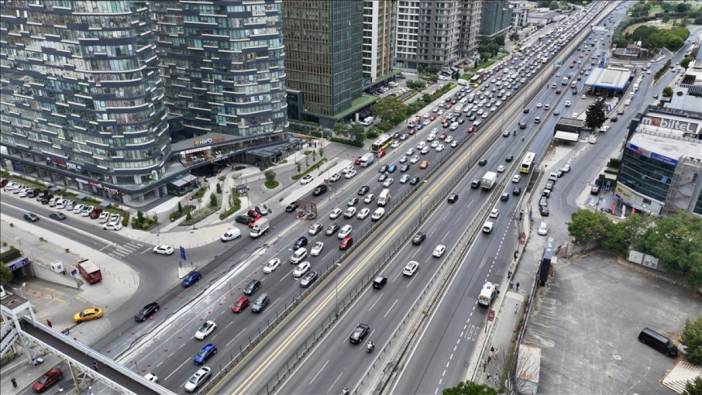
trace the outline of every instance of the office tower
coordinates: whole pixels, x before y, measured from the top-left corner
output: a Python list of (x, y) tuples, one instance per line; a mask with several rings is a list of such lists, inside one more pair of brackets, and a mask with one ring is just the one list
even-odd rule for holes
[(511, 25), (512, 21), (512, 10), (506, 0), (482, 0), (482, 13), (480, 27), (480, 35), (488, 37), (494, 37), (507, 31)]
[(373, 84), (384, 77), (388, 76), (391, 70), (393, 56), (392, 51), (394, 44), (394, 20), (396, 7), (395, 0), (364, 0), (363, 17), (363, 74), (364, 82), (368, 84)]
[(22, 1), (0, 1), (0, 86), (2, 90), (0, 105), (0, 155), (3, 167), (46, 181), (59, 187), (68, 187), (123, 202), (142, 201), (160, 196), (166, 189), (158, 181), (165, 172), (165, 163), (171, 150), (163, 89), (154, 42), (153, 24), (143, 1), (78, 1), (26, 0)]
[(292, 107), (289, 116), (319, 122), (324, 126), (332, 126), (343, 112), (353, 111), (354, 100), (362, 96), (362, 50), (363, 28), (362, 22), (363, 2), (338, 0), (328, 1), (304, 0), (285, 0), (283, 4), (283, 22), (284, 42), (286, 51), (285, 66), (287, 76), (288, 102)]
[(287, 126), (287, 109), (285, 89), (284, 52), (282, 37), (281, 0), (260, 0), (254, 1), (232, 0), (193, 1), (149, 1), (156, 24), (156, 41), (160, 72), (165, 84), (165, 99), (173, 129), (184, 137), (213, 133), (226, 134), (251, 147), (272, 137), (281, 137)]

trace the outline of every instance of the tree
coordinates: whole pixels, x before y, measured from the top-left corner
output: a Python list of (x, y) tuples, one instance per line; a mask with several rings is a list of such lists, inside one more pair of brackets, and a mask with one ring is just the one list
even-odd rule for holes
[(575, 243), (581, 245), (585, 246), (589, 245), (595, 248), (600, 246), (600, 244), (610, 233), (612, 223), (601, 213), (596, 213), (589, 210), (581, 209), (576, 212), (572, 215), (570, 224), (568, 224), (568, 230)]
[(689, 381), (686, 385), (683, 395), (702, 395), (702, 377), (698, 376), (693, 381)]
[(687, 69), (691, 61), (691, 58), (687, 57), (686, 57), (682, 59), (680, 63), (680, 66)]
[(514, 42), (517, 42), (520, 38), (519, 34), (517, 32), (513, 32), (509, 35), (509, 39)]
[(334, 132), (339, 135), (346, 135), (349, 133), (350, 129), (349, 125), (345, 124), (346, 123), (337, 122), (334, 127)]
[(218, 202), (217, 198), (215, 194), (210, 194), (210, 200), (209, 204), (211, 208), (217, 207)]
[(324, 152), (323, 147), (320, 147), (318, 151), (320, 156), (320, 157), (324, 157)]
[(443, 395), (498, 395), (496, 390), (485, 385), (474, 383), (470, 381), (466, 381), (460, 383), (454, 387), (444, 389), (442, 392)]
[(5, 285), (12, 281), (13, 279), (13, 274), (11, 270), (3, 263), (1, 263), (0, 266), (0, 285)]
[(142, 211), (140, 210), (138, 210), (137, 213), (137, 220), (140, 222), (142, 222), (144, 218), (144, 215)]
[(604, 99), (600, 99), (588, 106), (586, 113), (586, 124), (589, 128), (594, 129), (601, 127), (605, 120), (606, 120)]
[[(692, 363), (698, 365), (702, 364), (702, 315), (693, 321), (687, 321), (683, 330), (681, 338), (681, 342), (687, 346), (687, 351), (686, 358)], [(698, 388), (702, 391), (702, 386)]]
[(267, 182), (270, 182), (275, 181), (276, 175), (276, 173), (272, 170), (268, 170), (264, 172), (264, 175)]
[(493, 39), (495, 43), (495, 44), (501, 47), (503, 47), (505, 44), (505, 35), (502, 34), (497, 36)]
[(665, 97), (672, 97), (673, 95), (673, 91), (672, 87), (668, 86), (663, 89), (662, 94)]
[(398, 98), (394, 96), (387, 96), (377, 101), (373, 106), (372, 110), (375, 115), (383, 120), (388, 122), (394, 126), (406, 119), (407, 113), (407, 106)]
[(683, 2), (679, 2), (676, 6), (676, 12), (681, 13), (686, 13), (689, 9), (690, 6), (688, 4)]

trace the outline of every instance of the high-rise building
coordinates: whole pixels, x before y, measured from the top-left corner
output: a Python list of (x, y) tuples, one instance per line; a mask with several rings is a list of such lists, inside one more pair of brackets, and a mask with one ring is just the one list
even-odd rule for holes
[(338, 0), (330, 1), (304, 0), (285, 0), (283, 4), (283, 26), (285, 50), (285, 67), (287, 76), (288, 102), (291, 107), (289, 113), (291, 117), (318, 121), (324, 126), (333, 126), (339, 114), (353, 108), (354, 101), (362, 95), (362, 79), (363, 2)]
[(424, 67), (438, 69), (448, 66), (452, 66), (463, 61), (474, 57), (473, 53), (476, 49), (480, 15), (480, 1), (460, 0), (397, 0), (396, 62), (399, 66), (405, 68), (420, 68)]
[(165, 172), (165, 163), (171, 151), (163, 88), (154, 42), (154, 27), (143, 1), (86, 1), (27, 0), (23, 1), (0, 1), (0, 84), (2, 96), (0, 102), (0, 157), (4, 167), (54, 184), (124, 202), (139, 201), (156, 197), (164, 193), (166, 188), (158, 180)]
[(364, 0), (363, 17), (363, 75), (365, 84), (371, 84), (388, 75), (391, 71), (393, 57), (395, 20), (396, 0)]
[(511, 9), (511, 27), (517, 30), (526, 27), (528, 24), (529, 8), (524, 2), (516, 0), (512, 0), (509, 5)]
[(189, 137), (209, 133), (218, 133), (248, 141), (254, 146), (265, 137), (281, 137), (287, 126), (287, 105), (286, 100), (281, 0), (259, 0), (255, 1), (231, 0), (196, 1), (149, 1), (156, 24), (156, 42), (161, 75), (165, 84), (166, 101), (172, 128)]
[(488, 37), (493, 37), (502, 34), (508, 30), (512, 23), (512, 10), (506, 0), (482, 0), (482, 11), (480, 27), (480, 35)]

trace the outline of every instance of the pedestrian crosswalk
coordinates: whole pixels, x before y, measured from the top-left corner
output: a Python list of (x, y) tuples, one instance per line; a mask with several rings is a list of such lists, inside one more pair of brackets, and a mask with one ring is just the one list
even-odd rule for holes
[(107, 252), (107, 254), (117, 258), (123, 258), (129, 255), (134, 254), (139, 254), (148, 248), (145, 244), (138, 242), (133, 241), (126, 244), (120, 245), (116, 245), (110, 248)]

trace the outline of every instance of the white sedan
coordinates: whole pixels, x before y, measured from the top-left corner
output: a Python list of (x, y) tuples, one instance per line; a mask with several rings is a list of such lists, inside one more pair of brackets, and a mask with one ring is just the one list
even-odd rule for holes
[(324, 243), (320, 241), (317, 241), (311, 249), (310, 254), (312, 256), (319, 256), (322, 251), (324, 247)]
[(150, 372), (145, 375), (144, 376), (145, 379), (152, 382), (157, 383), (158, 381), (158, 376), (157, 376), (153, 373)]
[(269, 274), (276, 270), (279, 266), (281, 262), (279, 258), (272, 258), (264, 264), (263, 271), (265, 274)]
[(303, 276), (310, 269), (311, 265), (309, 261), (304, 261), (297, 265), (292, 274), (294, 278), (298, 278)]
[(522, 177), (518, 174), (515, 174), (512, 179), (512, 183), (519, 183), (521, 178)]
[(300, 184), (303, 185), (309, 184), (313, 179), (314, 178), (313, 176), (308, 174), (308, 175), (303, 176), (300, 180)]
[(366, 218), (370, 213), (370, 209), (368, 208), (364, 208), (360, 210), (356, 216), (358, 220), (359, 219), (362, 220)]
[(495, 208), (494, 207), (489, 215), (490, 218), (498, 218), (499, 214), (499, 209)]
[(215, 330), (217, 326), (215, 322), (210, 320), (209, 320), (205, 322), (204, 322), (200, 328), (199, 328), (194, 337), (195, 339), (199, 340), (203, 340), (208, 336)]
[(356, 213), (356, 208), (354, 207), (348, 207), (344, 213), (344, 217), (348, 219), (352, 218)]
[(153, 252), (157, 254), (164, 255), (171, 255), (174, 253), (174, 249), (172, 246), (168, 245), (161, 245), (154, 247)]
[(342, 210), (339, 208), (335, 208), (330, 212), (329, 217), (331, 219), (335, 219), (337, 218), (342, 214)]
[(122, 225), (120, 222), (116, 222), (114, 223), (110, 223), (104, 224), (103, 229), (106, 230), (111, 230), (118, 231), (122, 229)]
[(413, 155), (411, 159), (410, 157), (410, 162), (411, 164), (415, 164), (419, 162), (420, 159), (419, 156), (415, 155), (414, 156)]
[(411, 277), (415, 274), (418, 269), (419, 263), (416, 261), (411, 261), (407, 263), (407, 264), (404, 268), (402, 273), (404, 276)]
[(356, 170), (353, 170), (346, 172), (344, 177), (347, 179), (351, 179), (352, 178), (357, 174)]
[(381, 207), (375, 210), (371, 216), (371, 220), (373, 221), (377, 221), (381, 219), (383, 216), (385, 212), (385, 209)]
[(442, 256), (446, 249), (446, 246), (442, 244), (440, 244), (436, 246), (432, 254), (432, 256), (436, 258), (440, 258)]
[(499, 173), (501, 173), (505, 171), (505, 166), (503, 165), (499, 165), (496, 170)]

